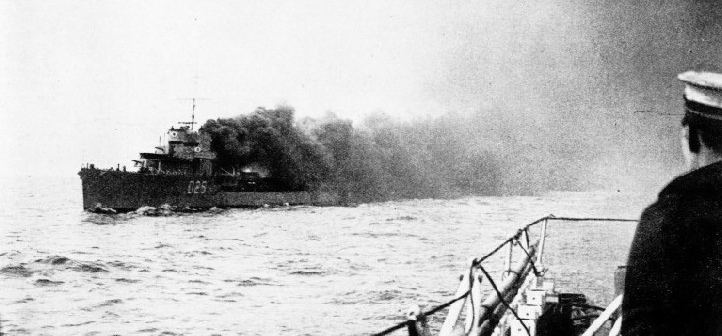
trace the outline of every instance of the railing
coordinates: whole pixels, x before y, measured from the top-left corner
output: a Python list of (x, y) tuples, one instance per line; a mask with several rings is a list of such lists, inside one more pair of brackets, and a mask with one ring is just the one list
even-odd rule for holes
[[(539, 286), (538, 279), (544, 273), (543, 260), (548, 221), (614, 221), (637, 222), (629, 219), (556, 217), (549, 215), (526, 225), (487, 254), (482, 257), (470, 260), (468, 270), (463, 276), (452, 300), (424, 312), (416, 304), (410, 309), (406, 320), (373, 335), (378, 336), (386, 335), (405, 328), (410, 336), (431, 336), (427, 318), (447, 308), (448, 312), (439, 332), (439, 336), (449, 336), (461, 332), (466, 335), (481, 335), (504, 334), (505, 330), (499, 329), (499, 322), (513, 318), (519, 322), (528, 336), (534, 334), (517, 313), (523, 293), (533, 285)], [(506, 245), (509, 249), (506, 258), (500, 287), (483, 266), (483, 262), (503, 249)], [(593, 323), (583, 336), (594, 335), (621, 305), (621, 296), (619, 296), (610, 305)], [(541, 224), (541, 232), (539, 237), (534, 243), (530, 243), (529, 228)], [(614, 323), (610, 336), (618, 336), (621, 325), (621, 316)], [(494, 291), (483, 298), (482, 281), (487, 281)], [(512, 265), (514, 250), (521, 250), (524, 254), (516, 264)], [(459, 324), (463, 309), (467, 308), (462, 332)], [(507, 310), (512, 313), (506, 315)]]
[[(592, 324), (581, 336), (593, 336), (598, 331), (599, 331), (604, 324), (606, 322), (610, 319), (613, 313), (620, 310), (622, 301), (623, 299), (623, 295), (618, 295), (610, 304), (599, 316)], [(622, 319), (621, 314), (614, 322), (612, 327), (609, 333), (609, 336), (616, 336), (620, 334)]]

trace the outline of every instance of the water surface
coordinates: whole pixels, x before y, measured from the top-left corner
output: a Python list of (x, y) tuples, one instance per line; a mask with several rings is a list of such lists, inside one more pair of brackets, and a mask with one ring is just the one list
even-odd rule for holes
[[(99, 335), (220, 334), (265, 335), (355, 335), (380, 331), (399, 321), (412, 303), (428, 308), (451, 299), (468, 259), (484, 254), (524, 224), (551, 213), (560, 216), (591, 216), (636, 218), (649, 199), (616, 193), (551, 193), (537, 197), (472, 197), (454, 200), (412, 200), (361, 205), (356, 207), (296, 207), (247, 210), (238, 209), (163, 217), (128, 215), (107, 216), (81, 212), (80, 179), (23, 178), (6, 181), (0, 202), (11, 205), (0, 210), (0, 282), (0, 315), (3, 331), (15, 335)], [(634, 223), (556, 222), (550, 225), (546, 259), (550, 274), (562, 291), (582, 292), (601, 305), (612, 299), (614, 269), (624, 263), (634, 230)], [(491, 259), (488, 269), (501, 269), (501, 259)]]

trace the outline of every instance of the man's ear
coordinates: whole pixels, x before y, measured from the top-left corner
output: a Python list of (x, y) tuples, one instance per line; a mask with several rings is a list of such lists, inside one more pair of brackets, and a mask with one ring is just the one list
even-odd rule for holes
[(701, 147), (699, 132), (696, 127), (690, 125), (688, 128), (688, 132), (689, 132), (687, 137), (688, 143), (688, 147), (690, 152), (695, 154), (699, 154)]

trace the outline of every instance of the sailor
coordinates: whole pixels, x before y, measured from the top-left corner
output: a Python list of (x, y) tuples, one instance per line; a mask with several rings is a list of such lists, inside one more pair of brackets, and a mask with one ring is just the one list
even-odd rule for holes
[(684, 99), (684, 116), (682, 122), (683, 151), (689, 171), (673, 180), (659, 193), (657, 201), (643, 212), (633, 240), (629, 255), (622, 308), (622, 335), (722, 335), (722, 74), (690, 71), (677, 76), (685, 84)]

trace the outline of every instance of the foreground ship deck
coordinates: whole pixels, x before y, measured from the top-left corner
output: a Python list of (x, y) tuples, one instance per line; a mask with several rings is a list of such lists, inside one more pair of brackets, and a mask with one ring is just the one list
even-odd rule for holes
[[(620, 266), (615, 274), (615, 297), (605, 309), (588, 303), (585, 295), (580, 293), (562, 293), (557, 290), (553, 279), (544, 277), (546, 270), (543, 263), (544, 248), (547, 235), (547, 223), (551, 221), (565, 221), (638, 222), (629, 219), (556, 217), (551, 215), (526, 225), (487, 254), (471, 260), (468, 269), (462, 275), (454, 297), (448, 302), (423, 311), (415, 304), (407, 313), (406, 320), (372, 335), (383, 336), (391, 334), (415, 336), (425, 336), (438, 335), (442, 336), (463, 335), (486, 336), (589, 336), (600, 335), (619, 336), (622, 320), (620, 309), (623, 296), (624, 268)], [(500, 251), (508, 252), (500, 281), (496, 282), (484, 266), (485, 261)], [(446, 315), (440, 327), (431, 325), (432, 317), (444, 311)], [(535, 241), (531, 242), (530, 227), (541, 225), (541, 232)], [(518, 258), (513, 258), (516, 250)]]

